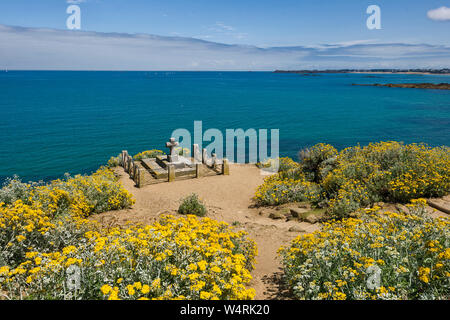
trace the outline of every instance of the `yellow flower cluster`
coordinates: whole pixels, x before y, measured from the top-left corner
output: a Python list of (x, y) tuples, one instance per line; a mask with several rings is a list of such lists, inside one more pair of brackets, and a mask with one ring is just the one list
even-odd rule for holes
[(93, 213), (97, 213), (130, 207), (134, 202), (132, 196), (118, 181), (113, 172), (109, 169), (102, 167), (91, 175), (78, 175), (62, 180), (60, 179), (52, 181), (48, 184), (35, 186), (27, 185), (20, 199), (25, 203), (34, 207), (41, 209), (50, 215), (73, 214), (85, 217)]
[[(54, 218), (52, 214), (46, 213), (38, 207), (34, 207), (24, 204), (20, 199), (11, 205), (0, 204), (0, 245), (3, 249), (0, 253), (0, 266), (11, 269), (11, 275), (20, 274), (24, 274), (24, 267), (30, 264), (32, 259), (36, 268), (41, 268), (42, 257), (37, 255), (40, 252), (51, 252), (62, 246), (64, 243), (76, 240), (85, 232), (86, 226), (92, 224), (78, 217), (66, 216)], [(36, 273), (38, 269), (33, 269), (30, 275)], [(31, 279), (27, 277), (27, 282)]]
[(401, 200), (409, 199), (423, 195), (442, 195), (447, 193), (450, 189), (450, 157), (448, 148), (439, 148), (431, 149), (421, 145), (407, 145), (408, 152), (415, 155), (414, 162), (406, 162), (402, 172), (395, 177), (388, 185), (393, 199)]
[[(152, 225), (121, 228), (102, 229), (96, 223), (85, 220), (77, 216), (65, 217), (64, 221), (53, 221), (39, 209), (33, 209), (19, 202), (13, 208), (1, 207), (2, 218), (0, 228), (15, 229), (12, 240), (13, 254), (17, 254), (16, 265), (2, 265), (0, 260), (0, 286), (13, 298), (52, 299), (253, 299), (255, 290), (246, 288), (246, 284), (251, 280), (250, 272), (253, 266), (256, 249), (255, 243), (247, 238), (244, 232), (235, 232), (225, 223), (206, 218), (200, 219), (191, 215), (178, 219), (172, 216), (165, 216), (158, 222)], [(58, 238), (64, 237), (66, 246), (59, 249), (62, 243), (56, 243)], [(33, 226), (33, 234), (27, 231), (29, 225)], [(18, 247), (22, 248), (21, 255), (17, 255)], [(17, 239), (19, 235), (23, 236), (26, 240)], [(1, 230), (2, 242), (6, 241)]]
[(255, 195), (253, 199), (260, 205), (276, 205), (291, 201), (291, 198), (295, 196), (294, 189), (301, 181), (297, 180), (289, 179), (279, 179), (278, 176), (270, 176), (265, 179), (263, 184), (256, 189)]
[[(266, 178), (265, 179), (263, 184), (257, 188), (253, 200), (259, 205), (277, 205), (289, 202), (309, 200), (313, 202), (318, 199), (318, 194), (317, 185), (306, 180), (299, 163), (294, 162), (291, 158), (278, 158), (279, 172)], [(259, 165), (262, 167), (266, 167), (270, 166), (271, 160), (269, 160)]]
[(156, 158), (156, 156), (165, 154), (163, 151), (155, 149), (151, 149), (153, 150), (149, 150), (143, 151), (133, 156), (133, 159), (136, 160), (141, 160), (147, 158)]
[(381, 142), (362, 147), (358, 146), (347, 148), (338, 153), (334, 148), (328, 145), (321, 144), (301, 152), (302, 162), (297, 168), (283, 171), (266, 179), (263, 185), (257, 189), (254, 199), (258, 205), (275, 205), (287, 202), (309, 200), (314, 204), (327, 207), (327, 213), (335, 218), (346, 217), (350, 213), (379, 201), (406, 203), (412, 199), (420, 197), (438, 197), (450, 193), (450, 149), (446, 147), (432, 148), (422, 144), (413, 144), (407, 145), (397, 142)]
[(324, 172), (324, 166), (330, 159), (334, 159), (338, 152), (332, 145), (321, 143), (319, 143), (310, 148), (305, 149), (300, 151), (299, 154), (302, 164), (302, 168), (306, 175), (309, 180), (317, 183), (323, 178)]
[(22, 260), (27, 250), (35, 244), (38, 245), (44, 241), (45, 236), (48, 232), (56, 227), (50, 216), (45, 214), (42, 210), (33, 208), (24, 204), (19, 199), (14, 205), (9, 207), (1, 203), (0, 206), (0, 247), (3, 248), (0, 254), (0, 265), (8, 260)]
[(363, 148), (359, 146), (345, 149), (339, 153), (336, 161), (337, 165), (327, 173), (321, 182), (329, 207), (328, 212), (335, 217), (343, 217), (360, 207), (364, 207), (378, 201), (399, 202), (405, 203), (415, 198), (422, 197), (442, 196), (450, 192), (450, 149), (446, 147), (432, 148), (422, 144), (416, 144), (404, 145), (398, 142), (381, 142), (370, 144)]
[(379, 208), (369, 209), (359, 217), (325, 223), (323, 230), (297, 237), (289, 247), (281, 248), (280, 253), (282, 257), (285, 274), (296, 297), (301, 299), (450, 299), (450, 247), (450, 222), (448, 218), (432, 219), (424, 211), (425, 200), (421, 199), (410, 205), (411, 214), (384, 212), (380, 212)]

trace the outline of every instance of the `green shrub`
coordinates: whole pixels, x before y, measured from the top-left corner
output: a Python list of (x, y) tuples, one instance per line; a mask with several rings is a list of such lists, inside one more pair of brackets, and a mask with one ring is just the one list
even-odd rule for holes
[(448, 218), (432, 219), (424, 209), (425, 199), (420, 199), (410, 206), (410, 214), (403, 213), (379, 212), (379, 208), (370, 209), (359, 217), (325, 223), (321, 231), (299, 236), (288, 247), (280, 249), (285, 276), (293, 294), (299, 299), (450, 299), (450, 293), (450, 222)]
[(30, 191), (40, 183), (32, 183), (34, 182), (27, 183), (23, 183), (20, 178), (16, 174), (11, 178), (7, 178), (3, 185), (3, 186), (0, 190), (0, 203), (11, 204), (18, 200), (26, 201), (29, 197)]
[(284, 158), (279, 158), (279, 167), (278, 171), (281, 172), (286, 172), (294, 170), (296, 170), (300, 167), (299, 163), (296, 162), (291, 159), (292, 158), (286, 157), (282, 157)]
[(110, 169), (102, 167), (91, 175), (77, 175), (73, 177), (66, 175), (64, 179), (55, 180), (48, 183), (22, 183), (17, 177), (8, 180), (0, 191), (0, 203), (11, 204), (19, 200), (28, 205), (40, 208), (48, 214), (55, 216), (68, 214), (71, 213), (82, 216), (86, 216), (107, 211), (128, 208), (135, 202), (132, 196), (119, 182), (118, 179)]
[[(27, 252), (51, 252), (60, 250), (64, 247), (72, 245), (77, 246), (84, 234), (91, 229), (86, 227), (86, 222), (79, 217), (73, 217), (69, 215), (57, 216), (45, 212), (38, 206), (32, 206), (24, 204), (21, 200), (17, 200), (11, 205), (0, 204), (0, 246), (2, 249), (0, 252), (0, 266), (7, 266), (11, 269), (15, 268), (25, 262)], [(0, 273), (0, 281), (2, 276)]]
[(259, 162), (256, 164), (260, 169), (278, 168), (278, 172), (285, 172), (300, 168), (300, 164), (296, 162), (291, 159), (291, 158), (287, 157), (283, 157), (281, 158), (277, 158), (273, 159), (273, 158), (265, 160), (265, 161)]
[(108, 160), (107, 165), (108, 168), (112, 168), (117, 167), (121, 165), (121, 155), (119, 154), (118, 156), (114, 157), (112, 157)]
[(190, 153), (190, 150), (187, 148), (177, 147), (176, 146), (175, 151), (179, 156), (183, 156), (188, 157)]
[(337, 158), (337, 166), (324, 177), (321, 182), (329, 207), (328, 212), (332, 217), (339, 218), (347, 215), (357, 207), (365, 207), (378, 201), (406, 203), (412, 199), (423, 197), (437, 197), (447, 195), (450, 191), (450, 149), (446, 147), (432, 148), (422, 144), (416, 144), (404, 145), (398, 142), (382, 142), (369, 145), (363, 148), (359, 147), (348, 148), (340, 152)]
[(266, 178), (264, 184), (259, 187), (258, 188), (253, 199), (256, 201), (257, 205), (264, 206), (269, 206), (278, 205), (291, 202), (296, 202), (309, 201), (314, 204), (319, 204), (321, 199), (320, 196), (321, 191), (320, 186), (314, 183), (300, 179), (296, 180), (289, 178), (280, 178), (280, 175), (276, 175)]
[[(450, 148), (446, 147), (431, 148), (422, 144), (413, 144), (407, 145), (397, 142), (381, 142), (362, 147), (358, 146), (345, 149), (338, 153), (331, 145), (319, 144), (300, 153), (302, 161), (296, 168), (281, 172), (266, 179), (263, 185), (258, 188), (254, 198), (258, 205), (271, 205), (294, 201), (298, 199), (308, 199), (318, 206), (327, 208), (327, 214), (331, 217), (340, 219), (359, 209), (380, 201), (406, 203), (412, 199), (423, 197), (439, 197), (450, 193)], [(309, 182), (308, 188), (304, 187)]]
[(235, 232), (225, 223), (206, 218), (201, 219), (191, 215), (183, 217), (164, 216), (152, 225), (130, 225), (126, 227), (102, 228), (96, 223), (73, 215), (52, 218), (39, 209), (34, 209), (18, 201), (11, 206), (0, 205), (0, 290), (0, 294), (8, 299), (72, 300), (123, 299), (131, 300), (168, 299), (252, 299), (255, 294), (254, 289), (245, 288), (252, 278), (251, 272), (257, 251), (255, 243), (242, 231)]
[(202, 217), (206, 215), (207, 211), (207, 210), (203, 203), (199, 200), (198, 195), (194, 193), (190, 195), (183, 199), (181, 205), (179, 206), (178, 213), (183, 214), (190, 214)]
[(322, 179), (321, 171), (334, 164), (334, 158), (338, 152), (332, 145), (320, 143), (310, 148), (305, 149), (299, 152), (299, 158), (300, 158), (303, 170), (307, 176), (310, 181), (318, 182)]
[(165, 154), (164, 152), (160, 150), (152, 149), (153, 150), (149, 150), (141, 152), (133, 156), (133, 160), (140, 160), (148, 158), (155, 158), (159, 155), (163, 155)]

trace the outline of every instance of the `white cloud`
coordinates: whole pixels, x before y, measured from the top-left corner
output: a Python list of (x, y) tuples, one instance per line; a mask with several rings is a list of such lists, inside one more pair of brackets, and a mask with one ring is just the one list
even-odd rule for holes
[(444, 6), (433, 10), (428, 11), (427, 15), (429, 19), (440, 21), (449, 21), (450, 19), (450, 8)]
[(387, 44), (358, 41), (314, 47), (297, 46), (293, 47), (276, 47), (262, 48), (254, 46), (232, 45), (184, 37), (167, 37), (145, 34), (134, 34), (108, 33), (28, 28), (5, 26), (0, 24), (0, 68), (37, 70), (41, 69), (50, 70), (263, 70), (286, 69), (310, 69), (369, 68), (386, 67), (391, 68), (450, 67), (450, 47), (437, 45), (392, 43)]
[(215, 25), (221, 29), (228, 31), (234, 31), (235, 29), (234, 27), (227, 25), (221, 22), (216, 22), (216, 24)]
[(223, 39), (226, 38), (230, 38), (234, 39), (241, 40), (247, 37), (249, 35), (246, 33), (242, 32), (238, 32), (238, 30), (234, 27), (230, 25), (228, 25), (222, 22), (218, 21), (214, 25), (207, 27), (207, 32), (211, 32), (216, 34), (216, 36), (210, 36), (210, 38), (216, 38), (218, 37)]

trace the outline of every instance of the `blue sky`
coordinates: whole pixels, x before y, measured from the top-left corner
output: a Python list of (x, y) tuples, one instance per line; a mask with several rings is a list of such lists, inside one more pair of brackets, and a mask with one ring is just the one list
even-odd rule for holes
[[(147, 34), (165, 37), (193, 38), (221, 44), (238, 45), (235, 49), (243, 50), (243, 44), (260, 48), (283, 47), (310, 47), (330, 49), (329, 45), (346, 47), (347, 63), (354, 54), (348, 50), (348, 46), (355, 46), (358, 57), (352, 61), (359, 66), (406, 66), (428, 62), (428, 66), (449, 66), (450, 20), (446, 20), (448, 11), (443, 12), (444, 19), (432, 19), (426, 15), (430, 10), (450, 6), (450, 0), (332, 0), (229, 0), (225, 1), (205, 0), (79, 0), (82, 16), (82, 32), (66, 30), (68, 0), (1, 0), (0, 5), (0, 24), (3, 28), (0, 37), (3, 43), (8, 43), (6, 53), (0, 52), (0, 64), (21, 68), (53, 67), (40, 60), (31, 60), (33, 55), (45, 53), (45, 49), (26, 45), (27, 38), (17, 32), (32, 32), (38, 39), (41, 35), (49, 50), (58, 49), (52, 38), (58, 35), (58, 41), (65, 43), (77, 35), (82, 39), (88, 35), (104, 38), (106, 33), (126, 33), (135, 42), (134, 34)], [(285, 64), (276, 59), (288, 59), (287, 55), (278, 56), (272, 51), (263, 52), (256, 50), (255, 63), (247, 69), (269, 69), (277, 66), (284, 67), (293, 66), (305, 56), (304, 51)], [(366, 26), (366, 8), (372, 4), (380, 5), (382, 30), (369, 30)], [(404, 45), (404, 54), (397, 57), (400, 61), (387, 63), (391, 51), (386, 52), (385, 63), (375, 65), (375, 61), (386, 47), (379, 48), (385, 44)], [(314, 62), (298, 63), (299, 67), (315, 66), (319, 68), (334, 65), (345, 66), (342, 62), (329, 59), (322, 63), (321, 55), (316, 52)], [(196, 59), (196, 52), (190, 44), (188, 52), (193, 55), (192, 61), (178, 68), (202, 68), (205, 54), (203, 48)], [(84, 64), (56, 63), (55, 68), (79, 68), (95, 67), (94, 62), (86, 59)], [(240, 58), (234, 54), (230, 59), (225, 53), (216, 59), (217, 68), (221, 68), (220, 61), (230, 64)], [(14, 50), (25, 50), (31, 57), (14, 58)], [(89, 42), (92, 51), (109, 50), (111, 46), (96, 48), (95, 43)], [(69, 60), (65, 51), (65, 58), (49, 52), (54, 59)], [(118, 56), (113, 64), (119, 69), (131, 66), (117, 64)], [(364, 45), (373, 50), (368, 53), (362, 53)], [(236, 65), (230, 69), (245, 69), (245, 65)], [(432, 46), (431, 54), (424, 48), (424, 44)], [(171, 48), (169, 56), (173, 59), (178, 59)], [(143, 68), (154, 67), (155, 63), (147, 63)], [(47, 29), (56, 29), (54, 35), (50, 35)], [(417, 56), (417, 50), (421, 50), (421, 61)], [(27, 29), (10, 28), (10, 26), (26, 27)], [(138, 53), (139, 57), (145, 60), (145, 54)], [(134, 55), (134, 52), (127, 51), (122, 54)], [(268, 52), (273, 63), (267, 61)], [(398, 53), (398, 48), (393, 48), (393, 54)], [(369, 58), (362, 63), (364, 54)], [(252, 54), (247, 51), (249, 62)], [(42, 29), (45, 34), (35, 33)], [(334, 56), (342, 54), (333, 51)], [(409, 64), (404, 61), (411, 57)], [(214, 54), (221, 50), (217, 47)], [(178, 46), (179, 50), (183, 51), (183, 47)], [(51, 41), (56, 48), (50, 46)], [(206, 69), (213, 68), (211, 64)], [(192, 44), (199, 44), (193, 40)]]
[[(359, 40), (375, 40), (385, 42), (406, 42), (438, 44), (450, 44), (450, 23), (443, 21), (433, 21), (427, 17), (427, 11), (446, 5), (450, 7), (450, 1), (436, 0), (390, 0), (386, 1), (374, 0), (369, 1), (359, 0), (229, 0), (192, 0), (86, 0), (79, 4), (82, 11), (82, 30), (104, 32), (145, 33), (169, 36), (174, 35), (198, 38), (217, 42), (247, 44), (260, 46), (309, 45), (324, 43), (335, 43)], [(59, 29), (65, 29), (67, 0), (1, 0), (0, 5), (0, 23), (8, 25), (34, 27), (45, 27)], [(382, 14), (382, 30), (367, 30), (365, 22), (367, 18), (366, 9), (371, 4), (379, 4)]]

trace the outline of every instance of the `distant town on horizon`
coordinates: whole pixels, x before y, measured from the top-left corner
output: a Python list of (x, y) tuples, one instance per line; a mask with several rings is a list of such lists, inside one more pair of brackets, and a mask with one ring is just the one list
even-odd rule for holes
[(438, 74), (450, 74), (450, 68), (434, 69), (430, 69), (423, 68), (419, 69), (346, 69), (328, 70), (330, 69), (324, 70), (275, 70), (274, 73), (356, 73), (354, 72), (363, 73), (415, 73)]

